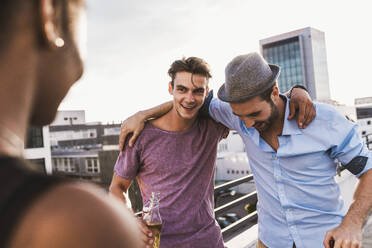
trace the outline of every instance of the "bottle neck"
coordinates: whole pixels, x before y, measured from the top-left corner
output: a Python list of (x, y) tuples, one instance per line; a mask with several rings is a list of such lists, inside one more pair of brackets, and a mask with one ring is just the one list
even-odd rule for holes
[(155, 204), (159, 205), (160, 199), (160, 192), (152, 192), (151, 195), (150, 201), (154, 204)]

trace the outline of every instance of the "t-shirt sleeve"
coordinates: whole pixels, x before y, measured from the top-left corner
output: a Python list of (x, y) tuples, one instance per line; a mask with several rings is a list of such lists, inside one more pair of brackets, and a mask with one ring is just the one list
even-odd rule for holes
[(140, 168), (140, 158), (139, 154), (140, 150), (138, 145), (139, 141), (137, 140), (134, 146), (130, 147), (126, 143), (124, 150), (120, 152), (115, 165), (114, 167), (114, 171), (119, 177), (130, 180), (135, 178)]
[(360, 136), (358, 132), (358, 125), (348, 120), (342, 115), (338, 113), (334, 115), (333, 121), (329, 123), (330, 138), (336, 141), (331, 149), (330, 157), (337, 159), (342, 165), (345, 168), (358, 177), (359, 177), (367, 171), (372, 169), (372, 157), (371, 153), (366, 146), (363, 140)]
[(214, 127), (215, 126), (217, 131), (217, 135), (219, 139), (219, 141), (225, 138), (229, 135), (230, 129), (223, 125), (224, 124), (218, 123), (211, 118), (210, 117), (210, 121), (214, 123)]

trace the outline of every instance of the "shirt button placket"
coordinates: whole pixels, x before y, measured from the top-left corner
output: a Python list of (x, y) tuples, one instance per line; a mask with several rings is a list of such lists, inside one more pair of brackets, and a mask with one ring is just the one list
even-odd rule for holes
[[(277, 154), (273, 154), (272, 159), (273, 159), (274, 175), (276, 182), (277, 182), (278, 190), (279, 202), (283, 209), (286, 204), (286, 201), (284, 192), (284, 188), (282, 184), (280, 179), (281, 171), (279, 160), (277, 156)], [(290, 220), (290, 218), (288, 218), (289, 213), (288, 210), (285, 214), (286, 221)]]
[(274, 175), (275, 178), (278, 183), (280, 180), (280, 176), (281, 172), (280, 171), (279, 162), (278, 158), (276, 154), (273, 154), (272, 157), (273, 161)]

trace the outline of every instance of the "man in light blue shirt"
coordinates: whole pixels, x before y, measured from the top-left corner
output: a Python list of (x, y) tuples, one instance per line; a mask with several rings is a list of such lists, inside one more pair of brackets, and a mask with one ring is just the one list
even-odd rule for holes
[[(279, 93), (276, 81), (280, 70), (278, 66), (268, 64), (258, 53), (252, 53), (234, 58), (226, 67), (226, 80), (218, 92), (219, 99), (212, 99), (209, 108), (209, 114), (217, 121), (238, 132), (244, 141), (255, 181), (258, 195), (259, 241), (260, 247), (280, 248), (295, 247), (299, 248), (336, 247), (361, 247), (361, 232), (363, 224), (372, 206), (372, 156), (357, 133), (357, 126), (338, 113), (333, 107), (323, 104), (315, 104), (317, 116), (305, 129), (299, 129), (295, 121), (286, 119), (289, 113), (289, 99)], [(340, 195), (340, 190), (334, 179), (337, 168), (337, 161), (360, 179), (354, 195), (354, 201), (347, 213)]]

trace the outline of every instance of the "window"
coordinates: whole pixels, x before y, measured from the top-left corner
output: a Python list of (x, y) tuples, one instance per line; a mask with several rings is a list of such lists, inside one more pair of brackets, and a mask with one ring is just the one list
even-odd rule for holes
[(362, 131), (362, 135), (365, 135), (366, 133), (366, 131)]
[(92, 162), (90, 158), (87, 158), (86, 161), (87, 172), (93, 172), (92, 166)]
[[(301, 57), (299, 39), (298, 37), (294, 37), (289, 39), (264, 45), (263, 49), (263, 53), (264, 57), (269, 63), (277, 64), (282, 67), (281, 73), (278, 80), (280, 91), (284, 92), (290, 89), (293, 85), (298, 84), (303, 84), (302, 77), (300, 81), (295, 75), (302, 75), (302, 66)], [(298, 72), (296, 71), (298, 66)]]
[(361, 119), (370, 118), (372, 117), (372, 107), (368, 107), (360, 108), (362, 107), (357, 107), (356, 109), (357, 115), (357, 119)]
[(99, 162), (98, 158), (86, 158), (86, 171), (89, 173), (99, 173), (100, 171)]
[(43, 143), (43, 134), (42, 127), (30, 127), (27, 134), (27, 140), (25, 149), (26, 148), (40, 148), (44, 146)]
[(53, 158), (52, 160), (53, 168), (55, 171), (68, 172), (75, 172), (77, 164), (76, 166), (74, 163), (74, 159), (72, 158)]
[(227, 170), (227, 174), (230, 174), (230, 170)]
[(95, 159), (93, 161), (93, 171), (96, 173), (100, 172), (98, 170), (98, 161), (99, 160)]
[(367, 121), (367, 125), (371, 125), (371, 121), (369, 121), (371, 120)]
[(236, 172), (233, 170), (230, 172), (233, 174)]

